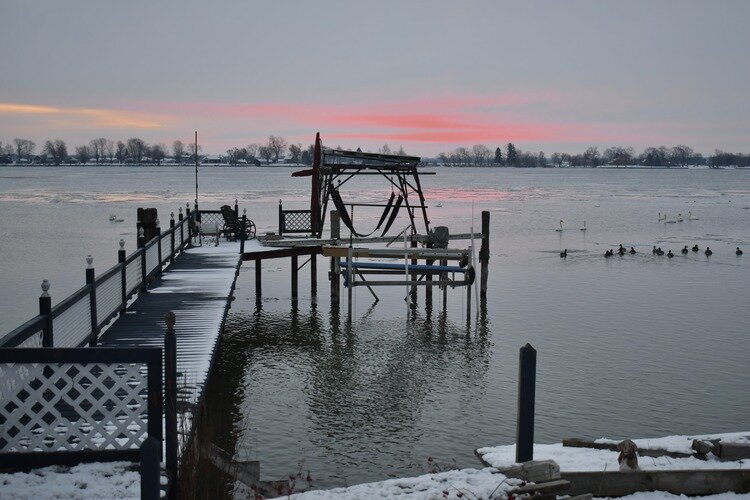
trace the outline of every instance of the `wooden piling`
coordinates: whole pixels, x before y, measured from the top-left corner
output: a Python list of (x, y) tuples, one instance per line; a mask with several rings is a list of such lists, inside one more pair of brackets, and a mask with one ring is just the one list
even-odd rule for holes
[(262, 283), (261, 274), (262, 269), (261, 268), (261, 262), (262, 262), (260, 258), (255, 259), (255, 288), (256, 296), (259, 296), (261, 293), (261, 287)]
[[(417, 295), (417, 286), (412, 284), (410, 294), (412, 306), (416, 307)], [(412, 239), (410, 243), (410, 248), (417, 248), (418, 244), (416, 240)], [(411, 280), (415, 282), (418, 278), (417, 272), (411, 272)], [(411, 261), (411, 265), (414, 266), (418, 265), (418, 259), (414, 258)]]
[(311, 296), (317, 296), (317, 256), (315, 253), (311, 253), (310, 258), (311, 285)]
[(53, 347), (54, 343), (53, 338), (53, 320), (51, 312), (52, 307), (51, 304), (51, 297), (48, 292), (50, 285), (49, 281), (45, 279), (42, 283), (41, 286), (43, 292), (39, 298), (39, 314), (45, 317), (44, 327), (42, 331), (42, 347)]
[(89, 254), (86, 259), (87, 265), (85, 272), (85, 281), (89, 288), (90, 319), (91, 327), (91, 336), (89, 340), (89, 346), (96, 346), (98, 335), (97, 304), (95, 277), (95, 270), (93, 266), (93, 257)]
[(536, 365), (536, 350), (528, 343), (520, 349), (519, 356), (517, 419), (516, 446), (516, 462), (520, 463), (533, 460), (534, 430), (535, 395)]
[[(340, 292), (340, 262), (338, 257), (331, 257), (330, 264), (330, 286), (331, 300), (332, 304), (339, 304)], [(340, 216), (338, 211), (334, 210), (330, 212), (330, 223), (331, 239), (336, 240), (340, 239)]]
[(291, 258), (291, 301), (296, 302), (298, 298), (298, 255), (292, 255)]
[(176, 484), (178, 461), (177, 462), (178, 446), (177, 413), (177, 389), (176, 385), (177, 375), (177, 368), (176, 339), (174, 327), (176, 318), (174, 312), (170, 311), (165, 314), (165, 321), (167, 328), (164, 340), (165, 384), (165, 408), (166, 454), (165, 458), (167, 475), (169, 481), (170, 491), (174, 491)]
[(120, 315), (125, 314), (126, 310), (127, 302), (127, 275), (126, 256), (125, 243), (124, 239), (119, 239), (119, 245), (120, 247), (118, 251), (118, 262), (121, 266), (121, 300)]
[(488, 278), (489, 268), (488, 264), (490, 255), (489, 243), (490, 227), (490, 211), (482, 211), (481, 215), (482, 217), (482, 240), (479, 254), (480, 266), (480, 298), (482, 303), (486, 306), (486, 297)]

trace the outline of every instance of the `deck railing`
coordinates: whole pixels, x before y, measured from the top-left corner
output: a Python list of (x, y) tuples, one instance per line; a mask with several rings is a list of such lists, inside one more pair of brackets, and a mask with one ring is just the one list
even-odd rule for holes
[(87, 256), (86, 285), (52, 307), (49, 292), (50, 283), (45, 279), (42, 284), (42, 294), (39, 300), (40, 314), (0, 338), (0, 347), (32, 348), (37, 347), (79, 347), (96, 344), (102, 330), (113, 318), (125, 312), (128, 302), (135, 293), (146, 290), (149, 282), (162, 271), (189, 242), (191, 233), (191, 213), (184, 217), (180, 209), (179, 218), (176, 222), (172, 213), (170, 228), (158, 234), (148, 242), (144, 241), (142, 228), (139, 234), (138, 249), (130, 255), (126, 255), (124, 239), (119, 241), (118, 263), (97, 277), (95, 276), (92, 256)]
[(301, 233), (312, 234), (312, 215), (311, 210), (284, 210), (280, 201), (279, 206), (279, 235), (281, 236), (286, 233)]

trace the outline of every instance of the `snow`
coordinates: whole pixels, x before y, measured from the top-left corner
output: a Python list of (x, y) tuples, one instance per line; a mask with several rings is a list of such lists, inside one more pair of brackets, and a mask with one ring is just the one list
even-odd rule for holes
[[(586, 448), (563, 447), (561, 443), (554, 444), (534, 444), (534, 460), (552, 459), (558, 463), (562, 471), (588, 471), (619, 470), (617, 458), (619, 452)], [(750, 460), (728, 461), (720, 461), (710, 453), (705, 461), (693, 457), (681, 458), (659, 457), (639, 457), (639, 465), (642, 470), (712, 469), (728, 469), (741, 468), (750, 466)], [(691, 445), (693, 439), (721, 439), (726, 442), (746, 443), (750, 432), (733, 433), (687, 436), (673, 436), (651, 439), (633, 439), (638, 446), (647, 449), (664, 449), (677, 452), (692, 453)], [(489, 465), (499, 468), (507, 467), (515, 464), (515, 444), (492, 447), (481, 448), (476, 451)], [(620, 441), (602, 438), (596, 441), (600, 443), (616, 443)]]
[(379, 482), (361, 484), (349, 487), (326, 490), (315, 490), (282, 497), (303, 500), (338, 499), (358, 500), (371, 499), (394, 499), (406, 496), (410, 499), (421, 500), (436, 499), (479, 498), (507, 498), (505, 492), (521, 485), (521, 480), (507, 478), (492, 468), (455, 470), (409, 478), (392, 479)]
[(128, 462), (111, 462), (82, 464), (74, 467), (55, 466), (37, 469), (27, 473), (0, 474), (0, 498), (45, 500), (50, 499), (103, 499), (116, 498), (121, 499), (140, 498), (140, 475), (135, 465)]

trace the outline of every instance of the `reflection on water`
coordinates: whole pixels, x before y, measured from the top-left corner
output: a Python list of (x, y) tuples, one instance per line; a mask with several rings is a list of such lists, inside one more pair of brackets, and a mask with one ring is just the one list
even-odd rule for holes
[[(240, 460), (260, 459), (264, 476), (281, 477), (310, 469), (319, 487), (361, 482), (373, 477), (425, 472), (429, 455), (453, 464), (454, 456), (440, 457), (438, 448), (428, 452), (422, 441), (434, 439), (434, 433), (467, 409), (481, 405), (490, 358), (486, 324), (469, 330), (447, 319), (445, 312), (433, 313), (430, 307), (412, 309), (409, 319), (384, 319), (365, 313), (350, 329), (333, 306), (321, 313), (315, 302), (302, 309), (265, 306), (271, 301), (256, 300), (253, 311), (232, 313), (219, 352), (217, 369), (207, 392), (208, 414), (233, 415), (232, 436), (221, 441)], [(431, 416), (432, 408), (449, 400), (452, 408), (436, 419)]]

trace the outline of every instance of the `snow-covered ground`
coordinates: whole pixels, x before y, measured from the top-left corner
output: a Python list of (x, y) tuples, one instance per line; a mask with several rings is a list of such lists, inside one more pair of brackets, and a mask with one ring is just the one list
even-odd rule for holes
[(74, 467), (54, 466), (34, 470), (28, 473), (0, 474), (0, 499), (31, 499), (35, 500), (58, 499), (140, 499), (140, 476), (136, 464), (124, 462), (82, 464)]
[[(586, 448), (563, 447), (561, 443), (554, 444), (534, 444), (534, 460), (554, 460), (559, 464), (562, 471), (615, 471), (620, 469), (617, 460), (619, 452)], [(659, 457), (639, 457), (639, 465), (642, 470), (675, 469), (729, 469), (750, 467), (750, 460), (730, 461), (720, 461), (710, 453), (705, 461), (693, 457), (681, 458)], [(692, 439), (720, 439), (724, 442), (748, 443), (750, 439), (750, 432), (733, 433), (687, 436), (672, 436), (650, 439), (633, 439), (637, 446), (644, 449), (663, 449), (676, 452), (692, 453)], [(515, 463), (515, 445), (505, 445), (501, 446), (481, 448), (476, 451), (488, 465), (500, 468), (511, 466)], [(596, 441), (602, 443), (618, 443), (619, 441), (602, 438)]]

